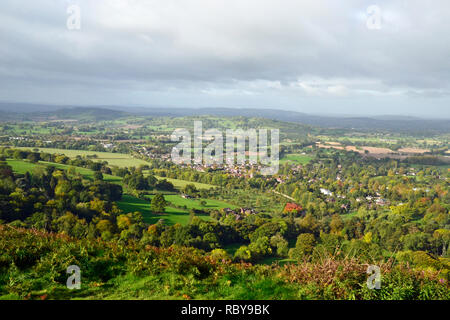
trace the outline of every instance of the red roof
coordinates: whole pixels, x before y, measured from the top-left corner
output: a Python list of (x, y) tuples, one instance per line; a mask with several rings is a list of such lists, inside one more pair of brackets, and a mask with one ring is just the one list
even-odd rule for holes
[(283, 211), (284, 213), (288, 213), (293, 212), (299, 213), (304, 209), (301, 206), (295, 203), (287, 203)]

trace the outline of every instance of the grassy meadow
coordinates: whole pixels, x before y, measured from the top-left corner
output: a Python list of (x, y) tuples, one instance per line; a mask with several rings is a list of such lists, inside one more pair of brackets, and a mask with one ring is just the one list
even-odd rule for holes
[(287, 162), (301, 164), (303, 165), (309, 163), (313, 158), (313, 156), (311, 155), (305, 154), (285, 154), (282, 159), (279, 160), (280, 164), (283, 164)]
[[(50, 162), (41, 161), (38, 163), (33, 163), (26, 161), (22, 160), (8, 159), (7, 162), (13, 169), (14, 172), (24, 174), (28, 172), (32, 173), (35, 168), (39, 167), (44, 168), (47, 166), (52, 166), (58, 169), (66, 170), (72, 167), (72, 166)], [(86, 168), (77, 167), (73, 167), (77, 173), (79, 173), (84, 178), (89, 180), (93, 180), (94, 171)], [(122, 185), (122, 178), (113, 175), (103, 174), (104, 181), (118, 184)]]
[[(177, 206), (185, 206), (189, 209), (216, 209), (231, 208), (235, 208), (236, 206), (230, 204), (223, 201), (210, 199), (187, 199), (183, 198), (179, 195), (164, 195), (165, 199), (171, 203)], [(206, 205), (202, 207), (201, 201), (205, 201)]]
[(189, 184), (193, 184), (197, 189), (206, 189), (208, 190), (215, 187), (214, 185), (195, 182), (178, 179), (166, 178), (168, 177), (154, 176), (159, 180), (160, 180), (164, 179), (170, 182), (178, 189), (184, 188), (185, 186)]
[[(43, 152), (53, 154), (63, 154), (70, 158), (74, 158), (79, 155), (82, 156), (92, 156), (96, 155), (98, 157), (91, 160), (96, 161), (107, 161), (109, 165), (121, 167), (137, 167), (141, 165), (149, 165), (146, 161), (139, 159), (134, 158), (128, 154), (115, 153), (109, 152), (99, 152), (95, 151), (75, 150), (63, 149), (49, 148), (37, 148), (39, 152)], [(25, 147), (19, 149), (25, 149), (30, 150), (35, 148)]]
[[(157, 223), (160, 219), (164, 220), (165, 224), (172, 225), (178, 223), (182, 225), (188, 224), (189, 220), (189, 214), (188, 210), (181, 209), (169, 206), (167, 206), (164, 213), (155, 213), (151, 212), (150, 207), (150, 203), (152, 196), (145, 197), (149, 200), (144, 200), (136, 198), (130, 195), (123, 195), (122, 200), (117, 202), (120, 209), (125, 212), (133, 212), (138, 211), (143, 214), (144, 222), (152, 224)], [(199, 218), (205, 220), (210, 220), (211, 218), (206, 215), (198, 215)], [(166, 200), (168, 196), (165, 196)]]

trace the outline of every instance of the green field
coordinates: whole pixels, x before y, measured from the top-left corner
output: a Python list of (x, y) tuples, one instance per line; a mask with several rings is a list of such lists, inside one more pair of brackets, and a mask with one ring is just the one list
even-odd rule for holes
[[(123, 195), (122, 200), (118, 202), (119, 208), (125, 212), (133, 212), (138, 211), (142, 213), (144, 218), (144, 222), (152, 224), (157, 223), (160, 219), (164, 219), (165, 224), (172, 225), (178, 223), (184, 225), (188, 224), (189, 220), (189, 211), (172, 207), (167, 206), (164, 214), (155, 214), (151, 212), (150, 207), (150, 202), (151, 196), (146, 196), (150, 199), (148, 201), (136, 198), (132, 196), (128, 195)], [(212, 219), (208, 216), (204, 215), (199, 215), (198, 217), (206, 221)]]
[(20, 160), (7, 159), (7, 164), (11, 166), (14, 172), (22, 174), (24, 174), (27, 172), (32, 172), (36, 167), (40, 167), (44, 168), (44, 166), (42, 165)]
[[(72, 166), (67, 165), (41, 161), (38, 163), (33, 163), (26, 161), (22, 160), (8, 159), (7, 162), (13, 169), (14, 172), (24, 174), (27, 172), (32, 172), (34, 168), (39, 167), (44, 168), (47, 166), (52, 166), (58, 169), (67, 170)], [(77, 173), (82, 174), (83, 178), (91, 180), (93, 179), (94, 171), (84, 168), (77, 167), (73, 167)], [(118, 184), (122, 184), (122, 178), (113, 175), (103, 174), (103, 180), (109, 182)]]
[[(165, 199), (173, 204), (177, 206), (185, 206), (189, 209), (213, 209), (232, 208), (236, 208), (236, 206), (227, 203), (219, 200), (205, 199), (187, 199), (183, 198), (179, 195), (164, 195)], [(203, 201), (202, 200), (206, 202), (206, 206), (202, 206), (200, 202)]]
[(164, 179), (172, 183), (175, 187), (179, 189), (183, 188), (187, 185), (189, 184), (193, 184), (197, 189), (207, 189), (207, 190), (212, 188), (215, 187), (214, 185), (201, 183), (188, 181), (185, 180), (175, 179), (165, 177), (155, 176), (156, 178), (160, 180)]
[(306, 164), (312, 160), (313, 158), (313, 156), (312, 155), (304, 154), (285, 154), (282, 159), (279, 160), (280, 164), (282, 164), (288, 162), (302, 164)]
[[(140, 159), (133, 158), (131, 155), (125, 154), (106, 152), (102, 152), (79, 150), (71, 150), (51, 148), (38, 148), (39, 152), (43, 152), (53, 154), (57, 153), (59, 154), (63, 154), (70, 158), (74, 158), (79, 155), (82, 156), (91, 156), (95, 155), (98, 157), (91, 160), (96, 161), (107, 161), (109, 165), (112, 165), (120, 167), (130, 167), (132, 166), (137, 167), (141, 165), (148, 165), (148, 162)], [(35, 148), (23, 147), (19, 149), (25, 149), (30, 150)]]
[(352, 219), (353, 217), (357, 217), (358, 215), (358, 211), (353, 211), (351, 212), (350, 212), (346, 214), (341, 215), (341, 218), (345, 221)]

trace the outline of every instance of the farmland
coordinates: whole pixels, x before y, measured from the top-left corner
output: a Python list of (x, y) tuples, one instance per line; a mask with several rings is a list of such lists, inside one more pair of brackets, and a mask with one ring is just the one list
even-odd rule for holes
[[(170, 205), (166, 207), (165, 212), (161, 214), (160, 213), (156, 214), (151, 212), (150, 207), (150, 203), (152, 196), (147, 196), (148, 201), (136, 198), (132, 196), (128, 195), (124, 195), (121, 201), (118, 201), (119, 208), (125, 212), (135, 212), (137, 211), (142, 213), (144, 220), (144, 222), (152, 224), (157, 223), (161, 219), (163, 219), (165, 224), (169, 225), (173, 225), (177, 223), (184, 225), (188, 224), (189, 220), (189, 211), (181, 209), (172, 207)], [(210, 220), (210, 217), (206, 215), (198, 215), (199, 218), (206, 221)], [(171, 199), (174, 200), (174, 198), (180, 196), (164, 196)]]
[[(180, 179), (176, 179), (158, 176), (156, 175), (155, 177), (160, 180), (164, 179), (172, 183), (175, 187), (179, 189), (183, 188), (187, 185), (190, 184), (194, 185), (197, 189), (204, 189), (208, 190), (215, 187), (213, 186), (215, 185), (201, 183), (197, 182), (188, 181)], [(145, 174), (146, 170), (145, 172), (144, 170), (144, 176)]]
[[(154, 195), (149, 195), (145, 196), (146, 200), (136, 198), (130, 195), (124, 195), (121, 201), (118, 202), (119, 208), (125, 212), (133, 212), (138, 211), (142, 213), (146, 223), (156, 223), (159, 219), (163, 219), (166, 224), (171, 225), (178, 223), (185, 225), (189, 222), (189, 209), (196, 209), (200, 210), (209, 209), (219, 210), (225, 208), (236, 208), (236, 206), (226, 203), (227, 202), (211, 199), (186, 199), (177, 194), (164, 194), (164, 198), (169, 203), (165, 210), (164, 214), (155, 214), (150, 211), (150, 202), (153, 196)], [(201, 214), (197, 216), (206, 221), (210, 221), (210, 216)], [(205, 201), (204, 205), (200, 202)]]
[(185, 199), (178, 195), (165, 195), (166, 200), (173, 204), (177, 206), (185, 206), (189, 209), (206, 209), (204, 208), (212, 209), (235, 208), (237, 207), (222, 201), (210, 199), (204, 199), (205, 203), (204, 207), (201, 203), (202, 199)]
[(313, 158), (313, 156), (305, 154), (287, 154), (282, 158), (280, 160), (280, 164), (283, 164), (287, 162), (299, 164), (303, 164), (302, 165), (309, 163)]
[[(7, 162), (12, 167), (15, 172), (23, 174), (27, 172), (32, 172), (36, 168), (44, 168), (47, 166), (52, 166), (58, 169), (66, 170), (70, 168), (71, 166), (60, 164), (42, 161), (38, 163), (31, 163), (27, 161), (11, 159), (8, 159)], [(86, 179), (93, 180), (94, 171), (84, 168), (76, 167), (72, 167), (75, 171), (81, 175)], [(122, 179), (116, 176), (105, 174), (103, 176), (105, 181), (118, 184), (122, 184)]]
[[(127, 167), (144, 165), (148, 164), (145, 160), (137, 159), (128, 154), (124, 154), (108, 152), (87, 151), (83, 150), (70, 150), (66, 149), (46, 148), (37, 148), (40, 152), (44, 152), (54, 154), (63, 154), (70, 158), (74, 158), (77, 156), (84, 156), (89, 157), (96, 156), (96, 158), (92, 158), (92, 160), (97, 161), (107, 161), (109, 165), (121, 167)], [(23, 147), (22, 149), (32, 149)]]

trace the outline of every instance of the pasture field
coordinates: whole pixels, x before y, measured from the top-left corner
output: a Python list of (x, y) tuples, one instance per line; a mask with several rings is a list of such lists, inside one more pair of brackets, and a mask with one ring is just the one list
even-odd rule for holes
[(44, 167), (44, 166), (26, 161), (20, 160), (11, 159), (7, 159), (7, 164), (11, 166), (13, 171), (17, 173), (24, 174), (27, 172), (32, 172), (34, 168), (39, 167)]
[(378, 143), (395, 144), (403, 137), (390, 135), (388, 136), (352, 136), (348, 135), (342, 136), (328, 136), (319, 135), (317, 138), (329, 144), (336, 143), (342, 144), (342, 142), (349, 141), (352, 143)]
[[(39, 167), (45, 168), (47, 166), (52, 166), (58, 169), (67, 170), (72, 166), (67, 165), (41, 161), (38, 163), (33, 163), (26, 161), (22, 160), (8, 159), (7, 162), (13, 169), (14, 172), (24, 174), (27, 172), (32, 172), (34, 168)], [(77, 173), (83, 176), (84, 179), (93, 180), (94, 171), (86, 168), (77, 167), (73, 167)], [(107, 182), (114, 183), (122, 185), (122, 178), (113, 175), (103, 174), (103, 180)]]
[[(185, 186), (189, 184), (193, 184), (197, 189), (206, 189), (208, 190), (215, 187), (214, 185), (201, 183), (178, 179), (168, 178), (169, 177), (154, 176), (159, 180), (160, 180), (164, 179), (170, 182), (178, 189), (184, 188)], [(145, 177), (146, 176), (150, 173), (149, 172), (144, 170), (143, 172)]]
[[(130, 167), (132, 166), (137, 167), (141, 165), (148, 165), (148, 162), (143, 160), (134, 158), (128, 154), (115, 153), (109, 152), (99, 152), (95, 151), (75, 150), (63, 149), (51, 148), (35, 148), (40, 150), (38, 152), (44, 152), (52, 154), (63, 154), (70, 158), (74, 158), (79, 155), (82, 156), (91, 156), (95, 155), (98, 157), (91, 160), (96, 161), (107, 161), (109, 165), (112, 165), (120, 167)], [(20, 149), (25, 149), (30, 150), (35, 149), (30, 147), (20, 147)]]
[(280, 164), (283, 164), (287, 162), (294, 163), (303, 164), (301, 165), (309, 163), (313, 158), (313, 156), (312, 155), (304, 154), (285, 154), (282, 159), (279, 160)]
[(7, 125), (8, 129), (6, 131), (3, 126), (0, 125), (0, 132), (3, 133), (10, 135), (19, 134), (19, 135), (26, 134), (51, 134), (51, 132), (56, 130), (54, 128), (46, 127), (38, 125), (34, 125), (34, 123), (30, 122), (23, 122), (25, 123), (17, 124), (13, 124), (11, 123)]
[[(236, 208), (236, 206), (227, 203), (223, 201), (218, 200), (206, 199), (186, 199), (178, 195), (164, 195), (165, 199), (171, 203), (177, 206), (185, 206), (189, 209), (211, 209)], [(201, 201), (205, 201), (207, 205), (203, 206), (201, 205)]]
[[(184, 225), (188, 224), (189, 220), (189, 211), (168, 206), (163, 214), (156, 214), (151, 212), (150, 207), (151, 196), (146, 196), (148, 199), (148, 201), (136, 198), (132, 196), (128, 195), (123, 195), (122, 200), (117, 202), (120, 209), (125, 212), (133, 212), (138, 211), (142, 213), (144, 220), (144, 222), (148, 223), (153, 224), (157, 223), (160, 219), (164, 219), (165, 224), (169, 225), (173, 225), (177, 223)], [(198, 215), (199, 218), (207, 221), (211, 219), (209, 216), (203, 215)], [(167, 199), (168, 196), (163, 196)]]
[(193, 184), (197, 189), (210, 189), (216, 186), (213, 185), (195, 182), (188, 181), (186, 180), (174, 179), (165, 177), (155, 176), (156, 178), (160, 180), (165, 179), (170, 182), (177, 188), (183, 188), (187, 185), (189, 184)]

